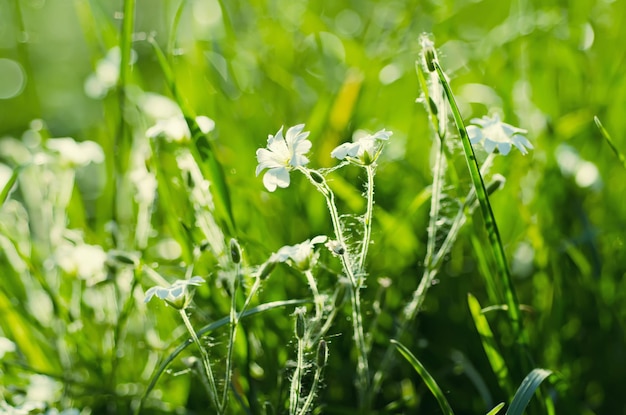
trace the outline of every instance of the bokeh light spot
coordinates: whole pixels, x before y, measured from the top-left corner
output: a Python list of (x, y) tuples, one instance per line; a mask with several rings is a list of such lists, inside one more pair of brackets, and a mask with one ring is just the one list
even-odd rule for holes
[(1, 58), (0, 61), (0, 99), (10, 99), (19, 95), (24, 89), (26, 82), (26, 75), (24, 70), (20, 64), (13, 60)]

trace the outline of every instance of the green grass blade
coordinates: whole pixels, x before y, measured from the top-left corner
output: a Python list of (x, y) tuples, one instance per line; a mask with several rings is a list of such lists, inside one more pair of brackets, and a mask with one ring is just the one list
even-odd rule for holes
[(391, 340), (391, 342), (413, 367), (422, 378), (429, 389), (437, 400), (444, 414), (449, 415), (453, 415), (454, 413), (442, 391), (434, 379), (430, 374), (412, 353), (403, 345), (395, 340)]
[(0, 193), (0, 206), (4, 204), (4, 203), (8, 197), (10, 191), (16, 182), (19, 175), (20, 168), (15, 168), (12, 173), (9, 179), (5, 185), (2, 189)]
[(526, 336), (522, 328), (520, 312), (517, 299), (513, 287), (509, 268), (501, 239), (484, 181), (480, 172), (480, 167), (477, 160), (464, 123), (450, 86), (438, 62), (433, 61), (452, 111), (455, 122), (461, 138), (467, 164), (480, 206), (482, 215), (489, 238), (490, 243), (504, 287), (504, 294), (508, 308), (508, 312), (517, 341), (522, 344), (527, 344)]
[(535, 368), (525, 377), (517, 391), (510, 406), (505, 415), (523, 415), (525, 409), (536, 390), (545, 379), (553, 373), (550, 370)]
[[(136, 415), (140, 413), (144, 403), (147, 398), (156, 385), (160, 377), (165, 371), (171, 362), (184, 350), (194, 342), (191, 338), (187, 338), (184, 342), (177, 346), (175, 350), (163, 360), (153, 375), (150, 382), (141, 398), (140, 402), (134, 413)], [(303, 300), (298, 299), (292, 300), (277, 301), (263, 304), (246, 311), (241, 314), (240, 318), (260, 313), (274, 309), (293, 305), (297, 305), (309, 302), (309, 300)], [(203, 327), (195, 333), (200, 338), (206, 334), (226, 325), (230, 324), (230, 316), (226, 316)]]
[(617, 148), (608, 132), (604, 127), (597, 116), (594, 116), (594, 121), (601, 133), (604, 138), (623, 165), (626, 167), (626, 157)]
[(219, 217), (224, 221), (229, 235), (235, 235), (234, 215), (233, 216), (229, 190), (226, 182), (223, 168), (215, 156), (215, 150), (212, 144), (204, 133), (203, 133), (195, 120), (195, 113), (187, 104), (178, 90), (172, 69), (165, 55), (157, 43), (153, 38), (149, 38), (161, 69), (174, 99), (181, 110), (191, 134), (192, 141), (194, 145), (190, 146), (190, 150), (196, 162), (201, 168), (205, 177), (212, 183), (211, 190), (214, 195), (216, 211)]
[(498, 380), (499, 385), (508, 393), (512, 395), (513, 387), (510, 382), (508, 368), (499, 350), (488, 322), (485, 316), (481, 311), (481, 306), (477, 299), (472, 294), (468, 294), (468, 303), (471, 315), (477, 330), (480, 336), (482, 345), (491, 367)]
[(486, 415), (496, 415), (500, 410), (501, 409), (505, 406), (505, 403), (503, 402), (499, 404), (487, 413)]

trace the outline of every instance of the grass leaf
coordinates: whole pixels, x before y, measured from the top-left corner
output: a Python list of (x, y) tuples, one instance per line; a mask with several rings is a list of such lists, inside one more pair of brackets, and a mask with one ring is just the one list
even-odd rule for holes
[(481, 306), (477, 299), (472, 294), (468, 294), (468, 305), (476, 328), (480, 336), (483, 348), (493, 371), (497, 378), (499, 384), (507, 393), (512, 394), (513, 388), (510, 382), (508, 368), (499, 350), (488, 322), (485, 316), (481, 311)]
[(413, 367), (422, 378), (429, 389), (437, 400), (444, 414), (449, 415), (453, 415), (454, 413), (442, 391), (434, 379), (421, 363), (418, 360), (404, 345), (395, 340), (391, 340), (391, 342)]
[(525, 377), (517, 391), (510, 406), (505, 415), (522, 415), (524, 411), (535, 391), (546, 378), (552, 374), (550, 370), (535, 368)]

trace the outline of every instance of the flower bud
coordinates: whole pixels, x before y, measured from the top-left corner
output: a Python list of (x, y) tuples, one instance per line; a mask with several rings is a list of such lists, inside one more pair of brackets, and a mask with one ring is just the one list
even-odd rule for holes
[(232, 238), (230, 241), (230, 249), (231, 259), (233, 263), (238, 264), (241, 262), (241, 249), (236, 239)]
[(262, 265), (260, 270), (258, 274), (260, 280), (264, 280), (270, 276), (270, 275), (276, 267), (276, 266), (278, 262), (270, 258), (267, 262)]
[(327, 362), (328, 356), (328, 347), (326, 341), (322, 339), (320, 342), (318, 346), (316, 360), (317, 367), (320, 368), (325, 366)]
[(304, 340), (306, 325), (304, 317), (304, 310), (299, 310), (301, 311), (297, 311), (296, 318), (295, 333), (296, 337), (300, 340)]
[(321, 174), (314, 170), (311, 170), (310, 172), (310, 176), (316, 183), (323, 184), (325, 181), (324, 177)]

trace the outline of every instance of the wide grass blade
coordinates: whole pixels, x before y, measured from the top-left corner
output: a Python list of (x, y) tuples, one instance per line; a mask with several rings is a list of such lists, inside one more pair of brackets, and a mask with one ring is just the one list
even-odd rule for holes
[(626, 168), (626, 158), (622, 152), (616, 147), (611, 137), (608, 132), (604, 127), (597, 116), (594, 116), (594, 121), (599, 129), (602, 135), (609, 145), (613, 151)]
[(472, 294), (468, 294), (468, 303), (471, 315), (477, 330), (480, 336), (483, 348), (488, 359), (491, 367), (498, 380), (499, 385), (508, 393), (512, 395), (513, 387), (510, 381), (508, 368), (500, 352), (488, 322), (481, 310), (481, 306), (477, 299)]
[[(164, 372), (172, 361), (184, 350), (193, 343), (193, 339), (189, 338), (182, 343), (169, 355), (164, 359), (156, 370), (151, 379), (150, 383), (142, 396), (141, 400), (134, 413), (136, 415), (141, 412), (144, 402), (156, 385), (160, 377)], [(311, 302), (308, 300), (303, 300), (298, 299), (292, 300), (277, 301), (263, 304), (246, 311), (239, 316), (239, 319), (247, 316), (264, 312), (272, 309)], [(230, 324), (230, 316), (226, 316), (201, 328), (195, 333), (199, 339), (206, 334), (226, 325)]]
[(510, 406), (505, 415), (523, 415), (525, 409), (536, 390), (545, 379), (553, 373), (550, 370), (535, 368), (525, 377), (517, 391)]
[(395, 340), (391, 340), (391, 342), (413, 367), (422, 378), (429, 389), (437, 400), (442, 410), (445, 415), (453, 415), (454, 413), (442, 391), (434, 379), (421, 363), (418, 360), (404, 345)]

